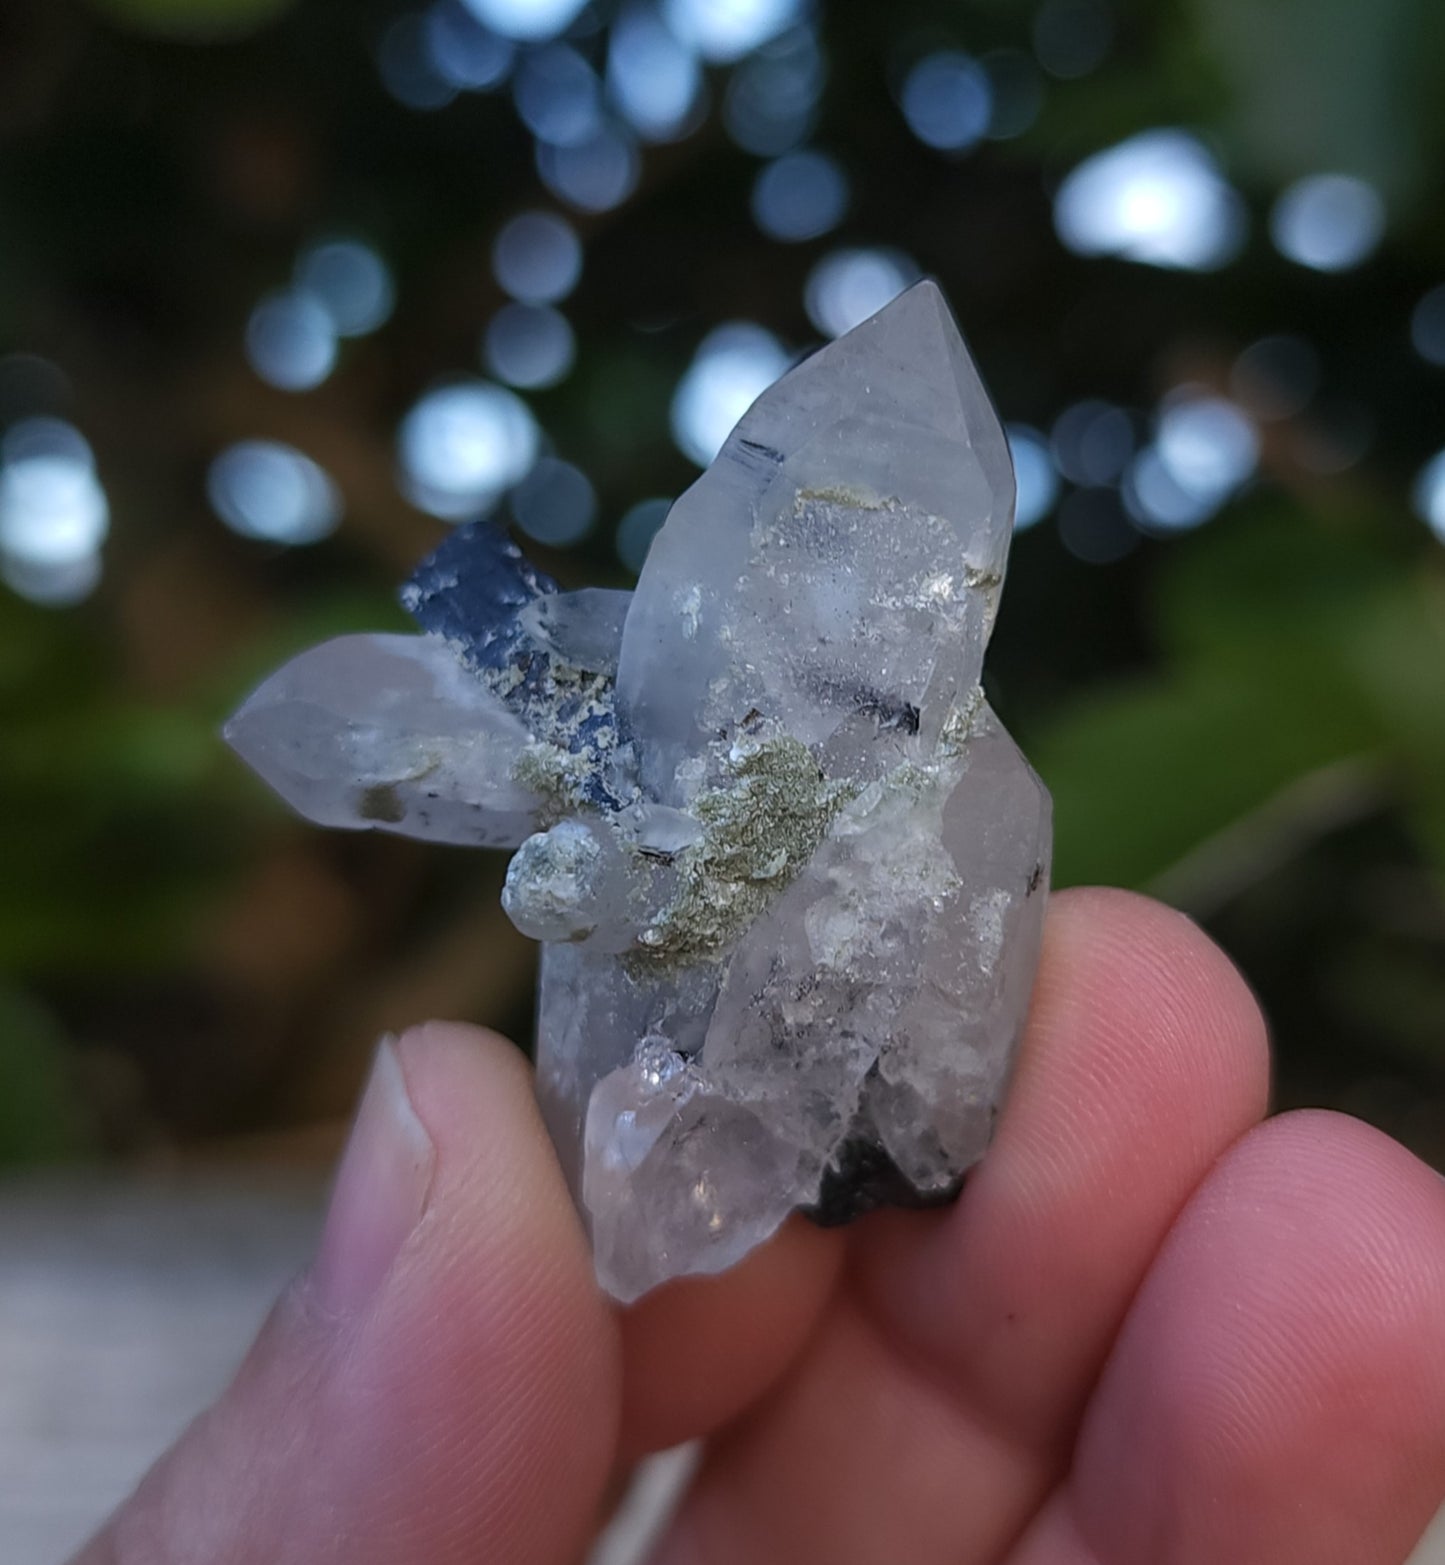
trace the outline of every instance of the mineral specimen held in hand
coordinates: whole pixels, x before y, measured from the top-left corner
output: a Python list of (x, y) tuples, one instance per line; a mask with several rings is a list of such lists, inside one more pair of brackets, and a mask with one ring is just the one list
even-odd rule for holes
[(516, 847), (502, 900), (517, 928), (543, 942), (537, 1085), (544, 1111), (591, 1232), (599, 1279), (622, 1301), (680, 1274), (717, 1272), (735, 1263), (797, 1209), (832, 1224), (880, 1204), (925, 1204), (950, 1198), (989, 1140), (1026, 1010), (1039, 946), (1050, 849), (1050, 799), (981, 696), (979, 677), (1011, 534), (1014, 487), (1006, 441), (939, 290), (926, 281), (782, 378), (743, 418), (712, 467), (674, 506), (633, 592), (560, 592), (486, 525), (461, 528), (416, 572), (403, 597), (425, 634), (344, 637), (303, 654), (261, 686), (230, 721), (228, 740), (298, 811), (326, 825), (374, 827), (457, 844)]

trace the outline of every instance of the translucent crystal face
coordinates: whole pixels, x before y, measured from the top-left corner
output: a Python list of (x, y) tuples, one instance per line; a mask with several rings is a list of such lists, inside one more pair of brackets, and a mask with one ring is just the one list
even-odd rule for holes
[(502, 902), (518, 928), (543, 942), (537, 1091), (592, 1237), (599, 1280), (623, 1301), (677, 1275), (721, 1271), (768, 1237), (792, 1210), (836, 1223), (874, 1206), (947, 1200), (988, 1144), (1025, 1013), (1038, 953), (1050, 846), (1049, 797), (985, 703), (977, 682), (1003, 576), (1015, 489), (1005, 440), (941, 294), (925, 282), (782, 378), (745, 416), (710, 469), (673, 507), (634, 592), (559, 592), (489, 528), (461, 528), (418, 571), (402, 595), (425, 634), (342, 638), (302, 655), (267, 681), (235, 715), (226, 737), (298, 811), (324, 824), (387, 829), (443, 841), (516, 848)]
[(1014, 486), (1008, 446), (940, 292), (927, 281), (784, 377), (742, 419), (712, 466), (677, 502), (650, 552), (629, 614), (618, 677), (618, 705), (634, 732), (647, 736), (641, 774), (655, 796), (676, 803), (686, 792), (689, 762), (718, 727), (756, 707), (805, 742), (819, 744), (840, 728), (862, 730), (865, 741), (846, 746), (855, 765), (886, 769), (897, 747), (871, 745), (872, 732), (912, 726), (926, 703), (932, 738), (950, 707), (976, 683), (1002, 577), (1013, 514)]

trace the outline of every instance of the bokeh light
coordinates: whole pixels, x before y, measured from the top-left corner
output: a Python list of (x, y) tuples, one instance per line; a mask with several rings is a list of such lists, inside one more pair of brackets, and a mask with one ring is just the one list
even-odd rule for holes
[(776, 36), (797, 19), (801, 8), (800, 0), (664, 0), (664, 11), (668, 24), (676, 36), (714, 64), (734, 62)]
[(677, 447), (700, 466), (707, 466), (719, 452), (731, 430), (759, 395), (785, 372), (791, 357), (773, 334), (753, 322), (734, 322), (717, 328), (704, 339), (674, 393), (670, 420)]
[(541, 433), (529, 408), (514, 393), (484, 380), (468, 380), (444, 386), (425, 394), (404, 418), (397, 441), (402, 490), (415, 505), (445, 520), (458, 521), (484, 513), (530, 470), (538, 454)]
[(1084, 486), (1104, 486), (1118, 482), (1134, 452), (1135, 433), (1133, 420), (1127, 410), (1100, 399), (1085, 399), (1066, 408), (1055, 421), (1051, 431), (1052, 455), (1060, 471), (1074, 483)]
[(1015, 423), (1007, 426), (1006, 432), (1013, 463), (1017, 491), (1015, 529), (1021, 531), (1033, 526), (1049, 514), (1057, 502), (1060, 484), (1049, 443), (1041, 433), (1030, 426)]
[(1367, 455), (1375, 437), (1375, 419), (1366, 405), (1352, 398), (1334, 397), (1313, 405), (1298, 431), (1293, 450), (1299, 465), (1308, 471), (1324, 476), (1335, 476), (1356, 465)]
[(1252, 476), (1259, 458), (1259, 436), (1251, 419), (1237, 405), (1222, 397), (1184, 393), (1168, 401), (1157, 422), (1155, 445), (1163, 466), (1184, 489), (1207, 499), (1221, 501)]
[(1385, 209), (1379, 194), (1367, 181), (1344, 174), (1318, 174), (1296, 181), (1281, 194), (1271, 211), (1270, 232), (1276, 247), (1285, 257), (1301, 265), (1322, 272), (1341, 272), (1362, 264), (1376, 250), (1385, 230)]
[(1233, 396), (1255, 419), (1277, 421), (1296, 417), (1308, 406), (1318, 390), (1322, 369), (1318, 352), (1306, 339), (1293, 334), (1271, 334), (1249, 345), (1239, 354), (1230, 372), (1230, 389)]
[(1445, 368), (1445, 283), (1430, 290), (1417, 303), (1411, 315), (1411, 340), (1416, 352), (1427, 362)]
[(1162, 459), (1157, 448), (1152, 445), (1140, 453), (1129, 469), (1123, 487), (1123, 498), (1129, 513), (1140, 528), (1149, 533), (1166, 534), (1186, 531), (1205, 523), (1218, 510), (1218, 501), (1188, 489), (1181, 484)]
[(1245, 238), (1246, 222), (1242, 201), (1224, 178), (1215, 157), (1193, 136), (1176, 129), (1151, 130), (1085, 160), (1062, 182), (1055, 199), (1054, 220), (1059, 237), (1069, 249), (1080, 255), (1112, 255), (1158, 267), (1206, 270), (1222, 267), (1237, 254)]
[(752, 190), (751, 207), (755, 222), (767, 236), (784, 243), (802, 242), (816, 238), (834, 229), (846, 215), (849, 199), (849, 181), (839, 162), (826, 154), (812, 149), (786, 154), (761, 168)]
[(110, 513), (107, 496), (96, 474), (92, 450), (76, 428), (49, 417), (24, 420), (11, 427), (0, 444), (0, 573), (13, 590), (38, 603), (57, 606), (79, 601), (93, 590), (101, 576), (100, 549), (109, 531)]
[(294, 270), (298, 290), (319, 302), (329, 317), (335, 334), (342, 337), (361, 337), (377, 330), (389, 319), (395, 305), (395, 284), (384, 258), (372, 247), (358, 240), (337, 238), (317, 242), (303, 251)]
[(696, 55), (677, 38), (650, 5), (631, 4), (624, 7), (610, 30), (607, 64), (607, 85), (612, 101), (640, 137), (649, 141), (670, 141), (690, 131), (698, 121), (703, 100), (703, 75)]
[(568, 375), (576, 359), (576, 338), (566, 318), (551, 306), (511, 302), (501, 308), (488, 324), (483, 340), (483, 356), (487, 369), (498, 379), (521, 389), (542, 389), (556, 385)]
[(563, 547), (576, 543), (590, 531), (595, 519), (597, 507), (595, 491), (585, 474), (573, 464), (551, 457), (540, 460), (513, 492), (511, 503), (512, 514), (519, 529), (537, 542), (553, 547)]
[(957, 152), (975, 145), (987, 134), (993, 111), (993, 93), (989, 76), (977, 61), (961, 51), (943, 50), (925, 56), (910, 69), (901, 87), (900, 106), (911, 131), (925, 144), (937, 150)]
[(533, 210), (512, 218), (499, 232), (492, 251), (493, 272), (499, 285), (516, 300), (528, 303), (557, 303), (571, 293), (581, 274), (583, 258), (582, 245), (573, 227), (561, 215)]
[(987, 75), (992, 99), (992, 113), (986, 134), (990, 139), (1005, 140), (1020, 136), (1034, 124), (1042, 108), (1045, 96), (1043, 80), (1032, 58), (1022, 49), (1003, 48), (991, 51), (980, 57), (979, 63)]
[(1102, 566), (1115, 563), (1124, 558), (1138, 546), (1138, 532), (1131, 523), (1115, 489), (1076, 489), (1065, 497), (1058, 509), (1057, 527), (1059, 539), (1066, 551), (1086, 564)]
[(246, 358), (257, 375), (269, 384), (284, 391), (299, 392), (315, 388), (327, 379), (335, 365), (338, 353), (337, 332), (331, 314), (315, 296), (303, 291), (278, 291), (264, 297), (252, 311), (245, 332)]
[(812, 134), (826, 77), (826, 64), (816, 37), (810, 28), (795, 27), (740, 64), (732, 73), (723, 104), (723, 125), (731, 139), (744, 150), (763, 157), (777, 156), (796, 147)]
[(376, 53), (377, 68), (386, 90), (403, 106), (418, 112), (436, 111), (449, 105), (457, 96), (457, 86), (438, 67), (429, 18), (421, 13), (407, 13), (395, 19), (379, 38)]
[(94, 456), (88, 441), (73, 425), (61, 419), (48, 416), (35, 416), (19, 420), (8, 429), (0, 440), (0, 462), (9, 467), (16, 467), (41, 458), (55, 459), (79, 470), (94, 472)]
[(1104, 0), (1044, 0), (1035, 16), (1032, 32), (1035, 55), (1046, 71), (1060, 79), (1073, 79), (1086, 75), (1103, 63), (1113, 42), (1115, 26), (1113, 13)]
[(653, 540), (661, 529), (673, 502), (668, 498), (654, 497), (639, 502), (628, 509), (619, 521), (615, 537), (615, 545), (618, 557), (625, 566), (636, 573), (641, 571)]
[(79, 603), (91, 595), (99, 584), (103, 573), (102, 557), (98, 551), (60, 562), (37, 562), (0, 551), (0, 579), (16, 594), (40, 606), (50, 608), (68, 607)]
[(69, 379), (57, 364), (37, 353), (18, 351), (0, 355), (0, 424), (56, 412), (68, 402), (72, 389)]
[(27, 420), (11, 428), (0, 445), (0, 553), (37, 566), (64, 565), (97, 552), (109, 531), (109, 504), (96, 475), (91, 450), (78, 431), (60, 421), (46, 418)]
[(595, 140), (603, 128), (602, 87), (593, 69), (578, 51), (560, 42), (525, 53), (513, 77), (513, 94), (519, 116), (534, 136), (557, 147), (578, 147)]
[(578, 209), (587, 212), (605, 212), (623, 203), (635, 190), (641, 171), (641, 160), (635, 141), (617, 125), (605, 124), (588, 140), (568, 147), (539, 142), (536, 150), (537, 168), (549, 191)]
[(344, 505), (339, 488), (322, 467), (294, 447), (272, 440), (249, 440), (233, 443), (214, 459), (207, 475), (207, 494), (214, 511), (227, 527), (245, 537), (288, 545), (312, 544), (332, 534), (342, 519)]
[(1445, 544), (1445, 450), (1441, 450), (1425, 465), (1416, 478), (1413, 497), (1417, 512), (1441, 542)]
[(537, 42), (555, 37), (569, 27), (584, 9), (586, 0), (464, 0), (467, 9), (483, 24), (504, 37), (526, 42)]
[(499, 86), (509, 75), (516, 54), (515, 45), (483, 25), (461, 0), (435, 0), (425, 16), (424, 39), (426, 56), (434, 75), (452, 87), (462, 90), (487, 91)]
[(1143, 531), (1161, 534), (1178, 533), (1197, 527), (1215, 515), (1228, 498), (1254, 474), (1260, 454), (1259, 434), (1253, 421), (1243, 409), (1228, 399), (1185, 387), (1167, 399), (1156, 422), (1154, 443), (1134, 458), (1124, 479), (1123, 498), (1129, 513)]
[(805, 287), (805, 306), (809, 317), (818, 330), (833, 338), (843, 334), (878, 312), (920, 277), (919, 269), (906, 255), (890, 247), (842, 249), (831, 253), (818, 262), (810, 274)]

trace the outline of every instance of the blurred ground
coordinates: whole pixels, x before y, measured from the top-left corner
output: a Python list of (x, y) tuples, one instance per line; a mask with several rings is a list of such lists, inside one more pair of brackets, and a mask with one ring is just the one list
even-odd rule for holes
[[(231, 1167), (101, 1183), (81, 1177), (12, 1181), (0, 1187), (0, 1558), (8, 1565), (56, 1565), (79, 1547), (176, 1436), (222, 1389), (279, 1291), (308, 1261), (322, 1218), (324, 1174)], [(692, 1452), (679, 1450), (647, 1463), (597, 1545), (591, 1565), (637, 1565), (692, 1469)], [(310, 1161), (310, 1149), (289, 1148), (285, 1161)]]
[(57, 1565), (79, 1546), (179, 1432), (223, 1387), (280, 1288), (308, 1257), (319, 1223), (321, 1186), (318, 1178), (248, 1177), (213, 1171), (200, 1175), (98, 1182), (81, 1178), (11, 1182), (0, 1190), (0, 1557), (9, 1565)]

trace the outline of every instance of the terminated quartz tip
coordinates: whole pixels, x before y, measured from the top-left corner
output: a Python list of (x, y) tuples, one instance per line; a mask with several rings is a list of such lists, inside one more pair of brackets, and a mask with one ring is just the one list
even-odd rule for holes
[(1015, 488), (1005, 438), (939, 290), (926, 281), (783, 378), (748, 411), (712, 466), (674, 506), (633, 592), (560, 592), (490, 527), (461, 528), (419, 569), (402, 594), (423, 635), (343, 637), (297, 657), (250, 696), (226, 729), (235, 749), (302, 814), (325, 825), (376, 828), (470, 846), (517, 848), (502, 900), (517, 927), (543, 941), (537, 1088), (588, 1227), (602, 1286), (626, 1301), (673, 1277), (728, 1268), (798, 1210), (832, 1224), (879, 1205), (946, 1201), (988, 1145), (1037, 964), (1050, 851), (1049, 796), (984, 701), (978, 684), (1011, 534)]

